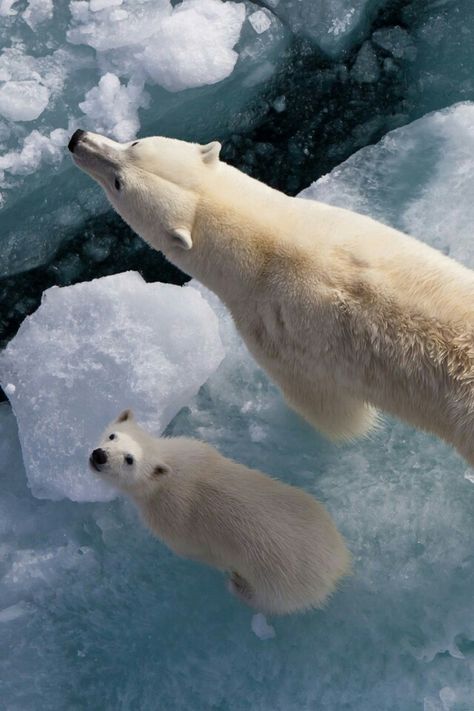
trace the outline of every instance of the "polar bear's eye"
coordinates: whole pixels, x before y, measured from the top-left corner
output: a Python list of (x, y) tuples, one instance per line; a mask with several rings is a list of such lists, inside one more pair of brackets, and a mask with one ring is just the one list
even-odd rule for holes
[(121, 183), (119, 179), (117, 178), (115, 178), (114, 184), (116, 189), (119, 190), (121, 189)]
[(109, 435), (109, 440), (113, 440), (116, 439), (116, 435), (117, 434), (113, 433)]
[(140, 141), (136, 141), (132, 143), (131, 146), (131, 147), (136, 146), (139, 142)]
[(127, 454), (129, 455), (125, 455), (125, 461), (128, 465), (132, 465), (134, 460), (132, 455)]

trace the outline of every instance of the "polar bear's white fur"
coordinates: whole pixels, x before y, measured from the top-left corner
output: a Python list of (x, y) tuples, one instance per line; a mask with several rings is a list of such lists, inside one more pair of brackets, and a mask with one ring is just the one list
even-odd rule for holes
[(220, 161), (218, 142), (203, 146), (157, 136), (122, 145), (96, 134), (82, 132), (70, 141), (75, 162), (101, 184), (117, 212), (151, 245), (164, 253), (170, 261), (214, 291), (229, 308), (237, 327), (254, 357), (280, 386), (289, 404), (330, 437), (345, 439), (366, 433), (375, 421), (377, 407), (450, 441), (467, 460), (474, 465), (474, 273), (423, 243), (367, 217), (313, 201), (288, 197)]
[(177, 554), (198, 560), (229, 573), (229, 587), (234, 594), (251, 607), (268, 614), (284, 614), (322, 605), (335, 588), (337, 581), (349, 570), (349, 555), (343, 540), (323, 506), (307, 493), (226, 458), (209, 445), (197, 440), (185, 438), (154, 438), (138, 426), (129, 409), (107, 428), (98, 447), (91, 455), (91, 465), (99, 474), (133, 499), (151, 530)]

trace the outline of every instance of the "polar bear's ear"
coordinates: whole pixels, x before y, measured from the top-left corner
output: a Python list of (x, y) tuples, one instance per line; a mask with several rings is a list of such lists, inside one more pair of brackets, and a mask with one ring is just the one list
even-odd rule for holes
[(179, 227), (172, 230), (172, 236), (173, 242), (182, 248), (182, 249), (189, 250), (193, 247), (192, 237), (190, 231), (186, 228)]
[(217, 141), (214, 141), (201, 147), (201, 153), (203, 162), (210, 164), (218, 161), (221, 148), (221, 143)]
[(153, 476), (155, 477), (159, 477), (163, 475), (168, 474), (172, 471), (171, 470), (169, 466), (163, 462), (161, 462), (155, 466), (153, 470)]
[(120, 423), (134, 419), (133, 413), (131, 409), (127, 409), (123, 411), (122, 411), (118, 417), (116, 421), (116, 423)]

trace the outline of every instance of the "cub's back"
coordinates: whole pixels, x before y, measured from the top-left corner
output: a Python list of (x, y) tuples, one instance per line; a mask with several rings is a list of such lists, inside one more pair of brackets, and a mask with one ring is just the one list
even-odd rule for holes
[(248, 559), (266, 567), (290, 567), (298, 561), (306, 565), (323, 562), (327, 555), (333, 556), (335, 548), (340, 546), (345, 565), (349, 563), (343, 540), (325, 509), (317, 500), (302, 490), (279, 481), (265, 474), (219, 456), (216, 461), (216, 467), (195, 478), (193, 504), (189, 520), (190, 531), (216, 541), (221, 548), (231, 555), (239, 555), (243, 550)]

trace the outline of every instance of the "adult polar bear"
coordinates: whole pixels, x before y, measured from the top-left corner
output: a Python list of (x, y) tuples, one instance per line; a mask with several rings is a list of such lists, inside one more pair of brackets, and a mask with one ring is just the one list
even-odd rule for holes
[(203, 146), (158, 136), (121, 144), (96, 134), (77, 130), (68, 144), (76, 164), (101, 184), (116, 211), (148, 243), (165, 254), (170, 261), (214, 291), (230, 310), (236, 325), (253, 356), (280, 386), (289, 404), (332, 439), (349, 439), (368, 432), (376, 420), (376, 408), (383, 409), (452, 443), (470, 464), (474, 466), (474, 273), (421, 242), (362, 215), (317, 202), (289, 197), (251, 178), (219, 160), (220, 144), (216, 142)]

